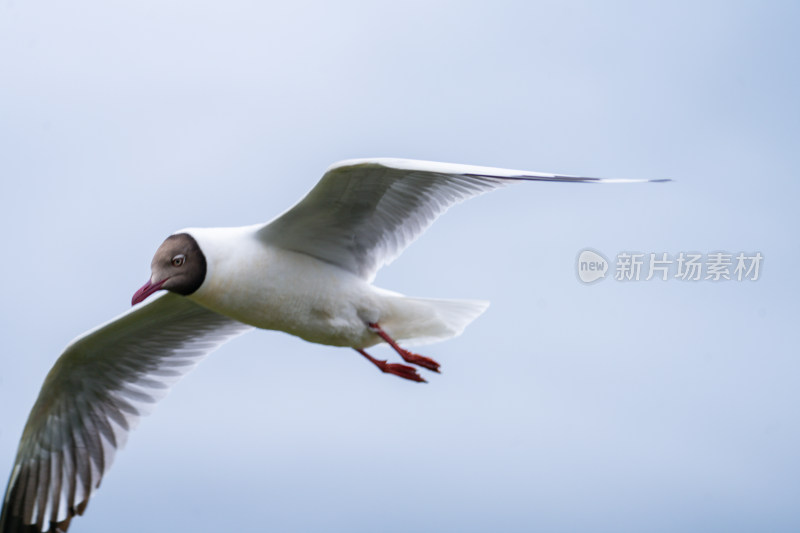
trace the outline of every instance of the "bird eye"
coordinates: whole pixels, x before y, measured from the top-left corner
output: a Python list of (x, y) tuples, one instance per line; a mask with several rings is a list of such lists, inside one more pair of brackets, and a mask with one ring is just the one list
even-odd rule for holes
[(186, 259), (184, 255), (183, 254), (179, 254), (172, 258), (171, 262), (172, 266), (176, 267), (180, 267), (184, 264)]

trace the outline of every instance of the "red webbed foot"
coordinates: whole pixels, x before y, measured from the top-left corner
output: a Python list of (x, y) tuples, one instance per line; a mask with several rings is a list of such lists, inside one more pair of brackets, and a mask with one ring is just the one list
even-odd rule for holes
[(406, 362), (420, 366), (427, 369), (439, 373), (440, 364), (431, 358), (420, 355), (400, 347), (377, 323), (369, 323), (368, 325), (370, 329), (378, 335), (394, 349)]
[(356, 349), (358, 352), (379, 368), (382, 372), (395, 375), (401, 378), (417, 382), (426, 382), (426, 380), (419, 375), (414, 367), (397, 363), (388, 363), (388, 361), (375, 359), (362, 349)]

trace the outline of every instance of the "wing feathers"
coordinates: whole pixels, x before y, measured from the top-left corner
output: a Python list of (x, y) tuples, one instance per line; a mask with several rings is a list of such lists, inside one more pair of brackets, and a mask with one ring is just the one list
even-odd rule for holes
[(291, 209), (261, 229), (258, 234), (265, 241), (271, 244), (317, 257), (371, 280), (379, 268), (393, 259), (428, 227), (447, 208), (460, 201), (503, 185), (504, 181), (480, 176), (474, 177), (387, 166), (386, 160), (348, 162), (332, 167), (309, 194)]
[(252, 328), (210, 311), (181, 296), (165, 294), (131, 310), (114, 320), (81, 336), (68, 346), (47, 377), (25, 427), (0, 516), (0, 533), (36, 532), (66, 530), (72, 517), (83, 512), (90, 497), (111, 465), (115, 454), (125, 443), (128, 433), (181, 376), (222, 343)]
[(343, 268), (371, 282), (380, 267), (389, 263), (430, 226), (432, 222), (454, 204), (505, 185), (520, 181), (551, 181), (603, 183), (637, 181), (633, 180), (613, 180), (401, 159), (367, 159), (345, 161), (331, 166), (316, 186), (295, 206), (259, 230), (259, 237), (269, 244), (310, 255)]

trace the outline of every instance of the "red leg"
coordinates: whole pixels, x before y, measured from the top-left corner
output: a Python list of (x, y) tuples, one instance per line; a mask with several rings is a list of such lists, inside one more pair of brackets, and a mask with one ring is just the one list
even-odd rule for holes
[(355, 349), (361, 354), (374, 364), (383, 372), (393, 374), (402, 378), (418, 382), (427, 382), (417, 373), (416, 369), (410, 366), (378, 360), (369, 355), (364, 349)]
[(370, 329), (378, 335), (392, 347), (405, 361), (425, 368), (435, 372), (439, 372), (440, 364), (433, 359), (414, 353), (402, 348), (376, 323), (369, 323), (368, 325)]

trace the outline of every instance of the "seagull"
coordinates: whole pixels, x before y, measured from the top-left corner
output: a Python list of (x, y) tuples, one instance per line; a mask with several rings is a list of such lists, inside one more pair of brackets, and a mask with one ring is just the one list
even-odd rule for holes
[[(454, 337), (487, 308), (489, 302), (409, 297), (371, 285), (378, 270), (393, 260), (450, 206), (493, 189), (523, 181), (600, 183), (662, 181), (603, 179), (401, 159), (376, 158), (344, 161), (331, 166), (312, 190), (294, 206), (270, 222), (245, 227), (189, 228), (170, 235), (154, 253), (149, 280), (132, 296), (132, 309), (72, 340), (46, 377), (24, 428), (0, 514), (0, 533), (66, 532), (74, 516), (82, 514), (128, 434), (181, 377), (222, 344), (254, 328), (284, 331), (313, 343), (352, 348), (382, 372), (413, 382), (426, 382), (415, 367), (439, 373), (440, 363), (399, 345), (422, 344)], [(376, 359), (365, 350), (386, 342), (404, 363)]]

